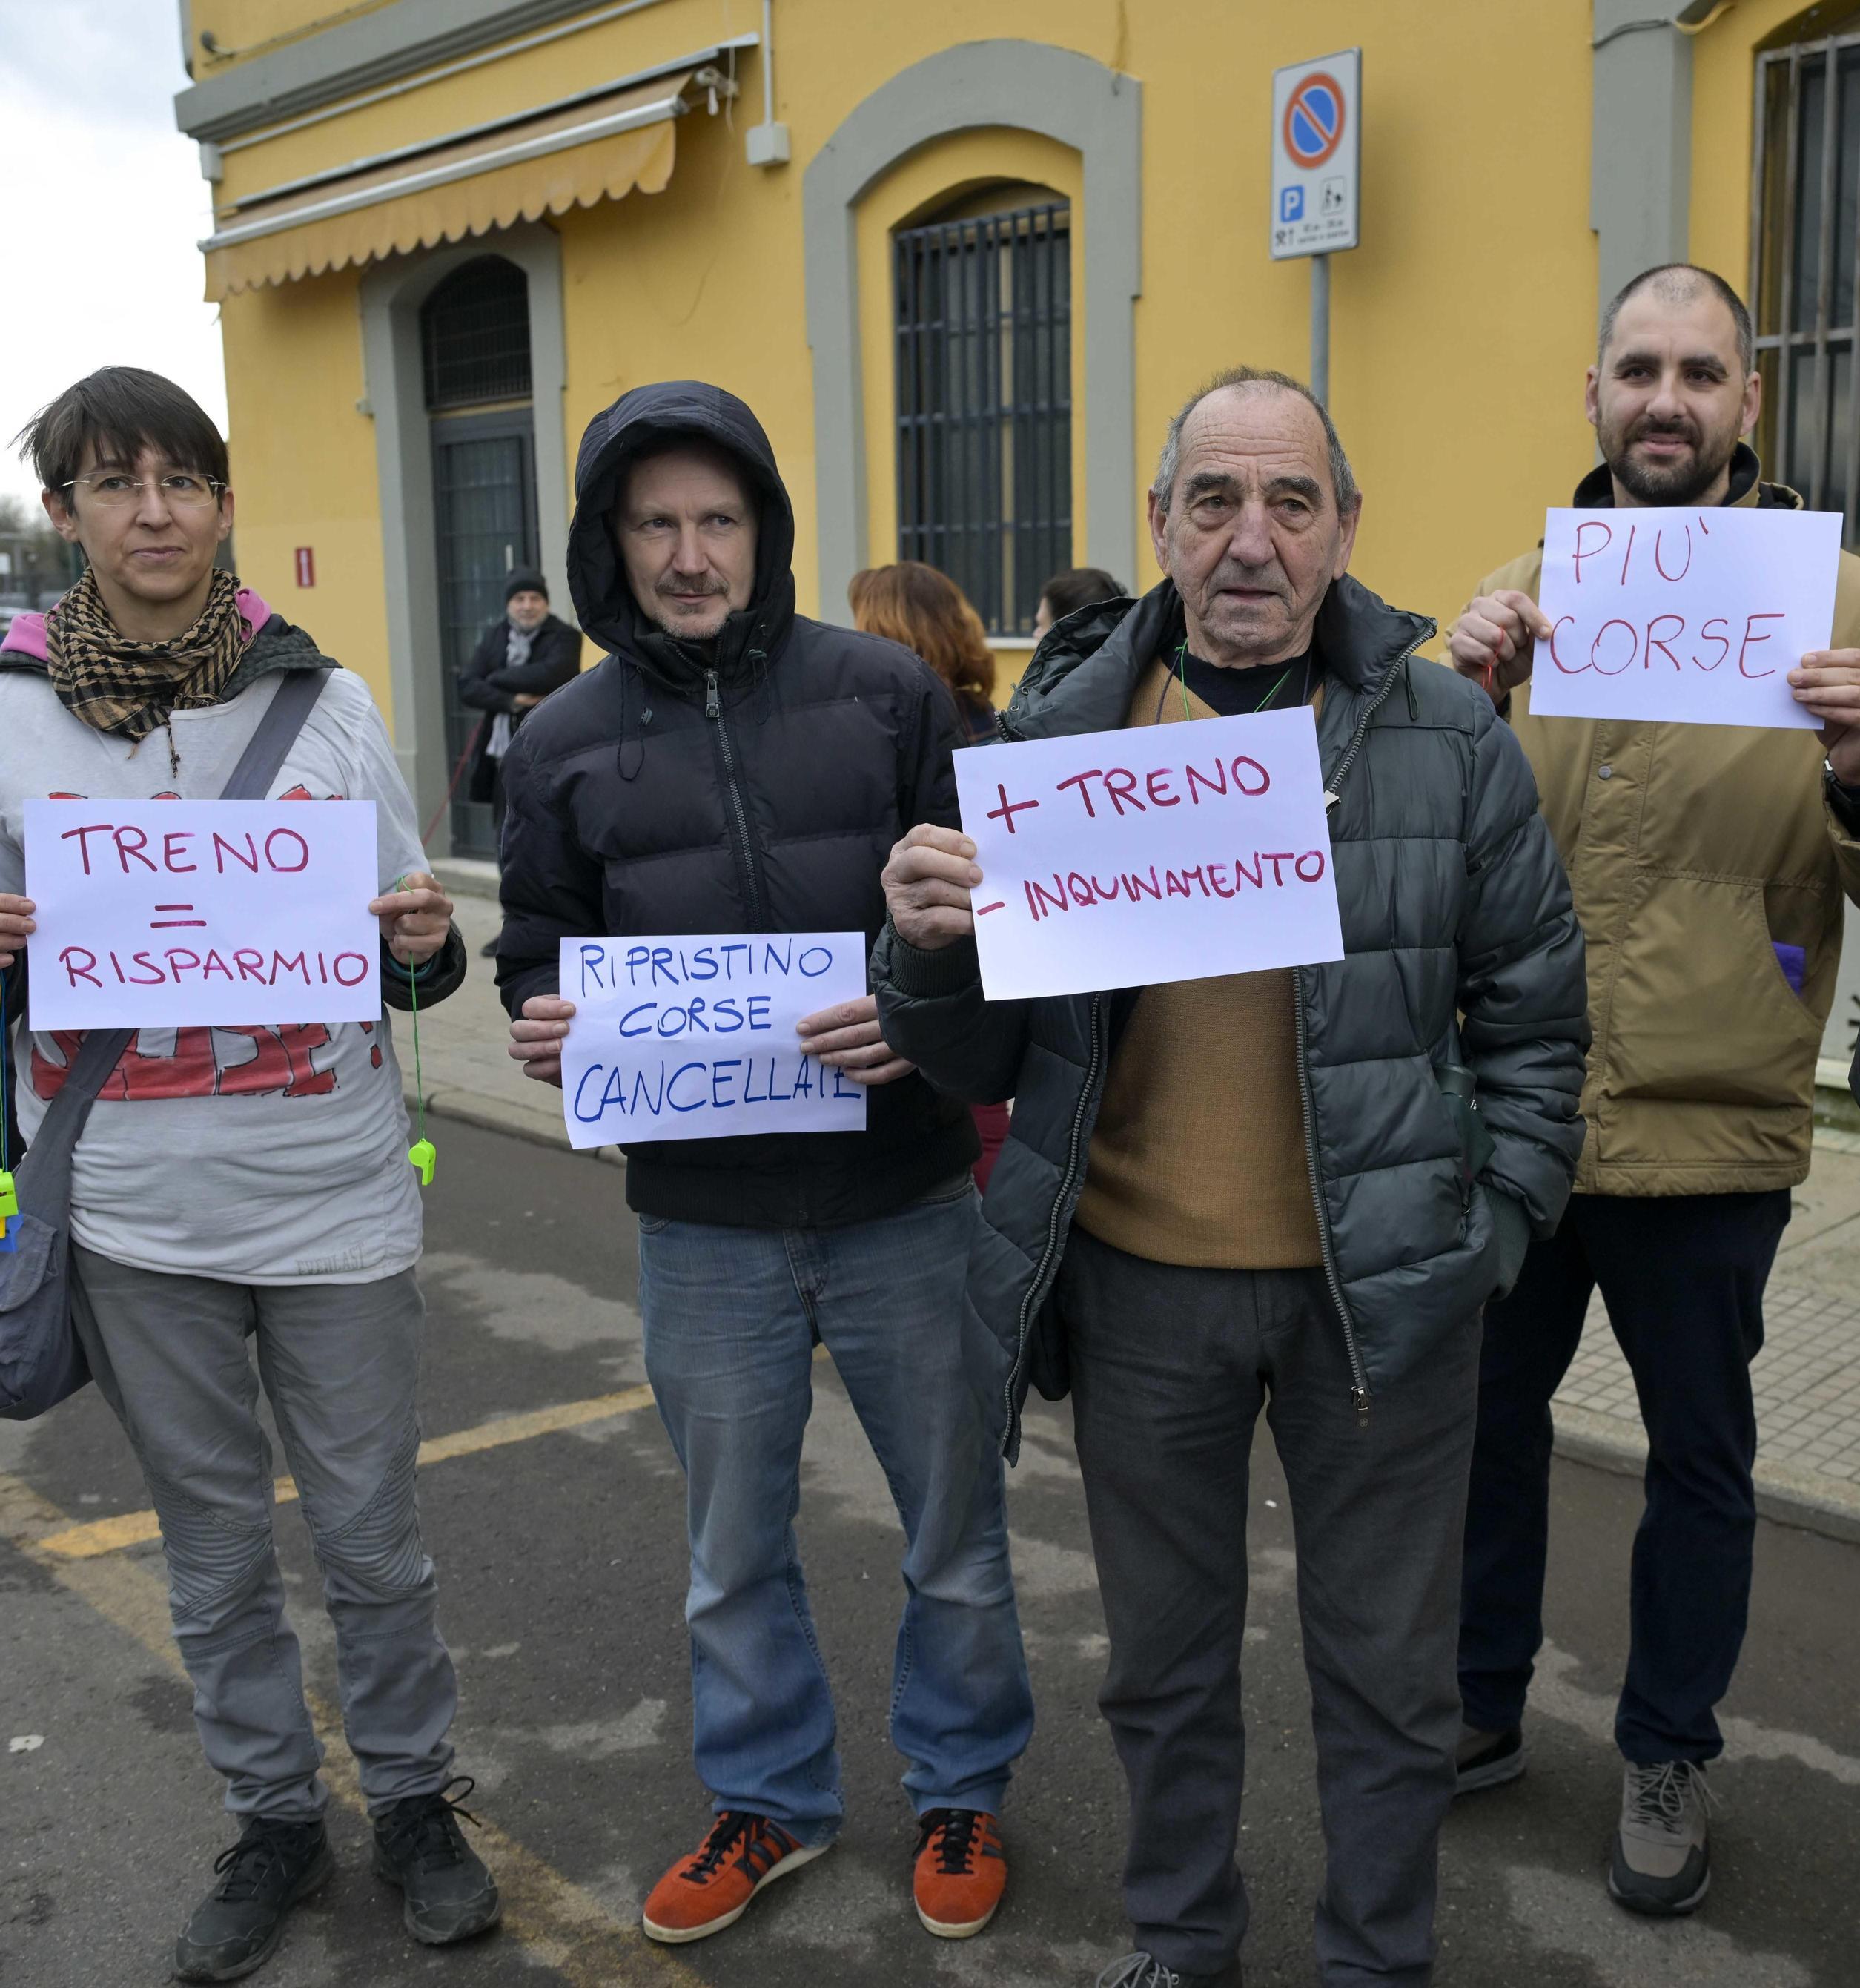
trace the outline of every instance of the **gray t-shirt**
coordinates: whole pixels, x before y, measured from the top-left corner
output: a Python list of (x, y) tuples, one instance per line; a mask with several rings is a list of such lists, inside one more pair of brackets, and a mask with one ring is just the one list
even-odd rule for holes
[[(406, 1270), (420, 1253), (421, 1217), (417, 1177), (405, 1158), (409, 1131), (388, 1018), (375, 1023), (143, 1030), (95, 1104), (74, 1157), (72, 1233), (86, 1248), (133, 1266), (255, 1284), (372, 1281)], [(24, 891), (22, 803), (28, 797), (214, 799), (220, 793), (282, 678), (267, 675), (223, 705), (174, 712), (171, 722), (179, 771), (170, 771), (168, 735), (159, 730), (137, 745), (85, 725), (60, 705), (48, 678), (35, 671), (0, 670), (0, 893)], [(414, 810), (381, 717), (360, 677), (336, 668), (268, 792), (273, 800), (373, 799), (378, 808), (380, 883), (424, 867)], [(22, 1134), (29, 1144), (81, 1036), (15, 1030), (15, 1097)]]

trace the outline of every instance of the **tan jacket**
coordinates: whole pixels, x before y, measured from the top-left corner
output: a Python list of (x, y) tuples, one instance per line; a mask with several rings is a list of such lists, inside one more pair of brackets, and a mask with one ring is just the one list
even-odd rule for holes
[[(1582, 1104), (1587, 1132), (1575, 1191), (1636, 1197), (1752, 1191), (1793, 1186), (1809, 1171), (1814, 1067), (1835, 990), (1843, 922), (1842, 891), (1860, 903), (1860, 845), (1831, 813), (1824, 799), (1824, 748), (1812, 732), (1532, 717), (1527, 684), (1513, 694), (1507, 713), (1536, 775), (1543, 811), (1568, 870), (1586, 943), (1592, 1041)], [(1860, 560), (1841, 553), (1832, 646), (1860, 647)], [(1757, 482), (1755, 456), (1740, 448), (1732, 502), (1802, 507), (1794, 492)], [(1482, 580), (1478, 594), (1514, 588), (1538, 595), (1541, 546)], [(1803, 994), (1792, 992), (1774, 950), (1778, 942), (1804, 949)], [(1598, 470), (1578, 489), (1577, 505), (1609, 503), (1607, 472)]]

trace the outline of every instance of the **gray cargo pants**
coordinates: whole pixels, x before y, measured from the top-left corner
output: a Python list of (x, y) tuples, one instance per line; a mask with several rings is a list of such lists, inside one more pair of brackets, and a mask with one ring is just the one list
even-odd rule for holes
[[(140, 1270), (73, 1246), (73, 1316), (94, 1378), (130, 1438), (161, 1527), (174, 1633), (194, 1689), (195, 1719), (208, 1762), (226, 1778), (228, 1810), (291, 1821), (319, 1815), (328, 1800), (272, 1538), (272, 1449), (255, 1412), (261, 1375), (314, 1541), (336, 1637), (339, 1693), (346, 1732), (370, 1808), (441, 1787), (451, 1774), (457, 1680), (434, 1625), (435, 1574), (419, 1534), (415, 1503), (416, 1395), (424, 1307), (412, 1270), (368, 1283), (255, 1286)], [(255, 1340), (257, 1374), (245, 1345)]]
[(1234, 1857), (1245, 1761), (1240, 1673), (1247, 1598), (1249, 1459), (1255, 1419), (1264, 1405), (1290, 1489), (1328, 1868), (1315, 1915), (1318, 1980), (1328, 1988), (1427, 1983), (1432, 1976), (1438, 1834), (1453, 1794), (1460, 1706), (1456, 1666), (1461, 1538), (1477, 1405), (1479, 1320), (1458, 1321), (1414, 1374), (1376, 1395), (1368, 1427), (1358, 1425), (1341, 1331), (1319, 1272), (1187, 1269), (1137, 1259), (1074, 1229), (1058, 1287), (1072, 1366), (1076, 1441), (1111, 1647), (1100, 1702), (1126, 1771), (1132, 1803), (1124, 1898), (1140, 1946), (1173, 1969), (1217, 1975), (1232, 1963), (1249, 1911)]

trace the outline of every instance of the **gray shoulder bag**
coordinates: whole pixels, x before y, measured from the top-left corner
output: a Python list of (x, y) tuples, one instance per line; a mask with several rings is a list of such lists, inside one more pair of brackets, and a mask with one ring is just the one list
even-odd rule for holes
[[(71, 1176), (73, 1151), (93, 1104), (137, 1033), (135, 1030), (90, 1030), (15, 1175), (19, 1210), (7, 1225), (17, 1246), (0, 1256), (0, 1419), (25, 1420), (40, 1415), (89, 1382), (89, 1372), (71, 1320), (69, 1273)], [(324, 687), (326, 670), (293, 671), (284, 676), (220, 796), (223, 800), (263, 799)]]

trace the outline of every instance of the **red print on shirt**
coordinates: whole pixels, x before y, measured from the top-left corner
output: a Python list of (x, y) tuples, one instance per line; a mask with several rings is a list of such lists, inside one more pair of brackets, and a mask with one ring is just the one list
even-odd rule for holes
[[(316, 1024), (176, 1028), (171, 1054), (148, 1054), (142, 1046), (144, 1037), (171, 1033), (154, 1030), (140, 1033), (98, 1095), (103, 1100), (126, 1101), (212, 1096), (279, 1094), (289, 1097), (326, 1095), (338, 1087), (336, 1071), (318, 1066), (313, 1052), (328, 1047), (333, 1040), (327, 1025)], [(35, 1043), (32, 1061), (32, 1087), (38, 1098), (49, 1101), (61, 1087), (83, 1037), (81, 1031), (59, 1031), (51, 1038), (64, 1060), (56, 1063)], [(373, 1045), (371, 1060), (379, 1067), (378, 1045)], [(362, 1028), (372, 1033), (375, 1025), (364, 1023)]]

